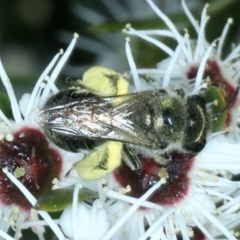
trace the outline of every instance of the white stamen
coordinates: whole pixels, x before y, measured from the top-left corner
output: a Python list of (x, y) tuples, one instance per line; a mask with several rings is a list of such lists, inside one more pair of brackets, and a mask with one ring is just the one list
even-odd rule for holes
[[(119, 194), (119, 193), (112, 190), (108, 190), (106, 193), (106, 195), (107, 197), (116, 199), (121, 200), (125, 202), (127, 202), (131, 204), (133, 204), (137, 202), (139, 200), (136, 198), (125, 195)], [(154, 209), (162, 211), (163, 209), (164, 208), (159, 205), (151, 202), (145, 201), (141, 203), (141, 206), (144, 207), (152, 209)]]
[(137, 31), (132, 28), (130, 27), (132, 26), (126, 26), (127, 30), (127, 34), (132, 35), (139, 35), (137, 34), (144, 35), (149, 35), (160, 36), (169, 37), (175, 39), (175, 38), (172, 32), (168, 30), (137, 30)]
[(4, 231), (0, 229), (0, 236), (4, 238), (6, 240), (16, 240), (13, 238), (5, 232)]
[(11, 107), (14, 118), (15, 121), (18, 122), (22, 121), (22, 117), (20, 111), (15, 94), (14, 93), (11, 83), (6, 73), (2, 64), (1, 59), (0, 61), (0, 75), (3, 83), (7, 92), (11, 105)]
[(180, 229), (182, 238), (184, 239), (188, 239), (190, 240), (189, 238), (188, 231), (185, 221), (182, 215), (183, 214), (176, 214), (178, 213), (174, 214), (174, 216), (177, 222)]
[(198, 93), (201, 88), (201, 84), (205, 68), (206, 63), (212, 51), (213, 47), (215, 47), (215, 41), (214, 41), (207, 50), (202, 58), (197, 74), (195, 84), (194, 89), (191, 94), (191, 95), (198, 94)]
[(208, 211), (200, 204), (193, 198), (191, 201), (191, 203), (196, 209), (197, 212), (198, 210), (202, 214), (215, 226), (230, 240), (236, 240), (236, 239), (228, 229), (221, 223)]
[(134, 83), (134, 84), (136, 88), (137, 91), (141, 90), (140, 89), (141, 84), (140, 81), (138, 74), (136, 69), (137, 69), (133, 58), (132, 55), (129, 43), (129, 37), (128, 39), (127, 37), (125, 46), (127, 58), (131, 72), (133, 76), (132, 75)]
[(179, 56), (180, 52), (181, 51), (183, 46), (185, 42), (185, 38), (184, 37), (178, 45), (175, 51), (174, 52), (174, 53), (166, 70), (165, 77), (164, 75), (162, 87), (165, 88), (167, 88), (169, 84), (171, 76), (171, 72), (173, 72), (172, 70)]
[(129, 33), (131, 33), (138, 36), (143, 39), (155, 45), (159, 48), (163, 50), (165, 52), (170, 56), (172, 56), (174, 53), (174, 51), (166, 45), (163, 43), (153, 38), (143, 34), (140, 33), (142, 32), (136, 31), (132, 28), (129, 28), (128, 34)]
[(195, 215), (191, 215), (191, 218), (196, 225), (202, 232), (207, 238), (207, 239), (211, 240), (215, 240), (216, 239), (212, 237), (212, 236), (204, 226), (196, 217)]
[[(25, 196), (32, 205), (33, 206), (35, 205), (37, 201), (34, 197), (23, 184), (8, 171), (7, 168), (3, 168), (2, 170), (7, 176), (19, 189)], [(37, 211), (48, 224), (56, 235), (60, 240), (66, 240), (66, 239), (59, 227), (56, 224), (52, 219), (48, 213), (43, 211)]]
[(173, 208), (172, 208), (169, 210), (159, 218), (158, 219), (157, 221), (150, 225), (149, 229), (137, 240), (144, 240), (148, 238), (156, 229), (157, 228), (162, 226), (160, 224), (166, 219), (173, 213), (174, 213), (175, 209)]
[(200, 28), (199, 25), (197, 23), (197, 22), (189, 10), (185, 2), (185, 0), (183, 0), (181, 1), (182, 5), (182, 6), (184, 10), (184, 11), (192, 25), (197, 33), (198, 35), (199, 33)]
[(193, 53), (191, 45), (189, 38), (189, 37), (190, 36), (185, 34), (185, 38), (187, 53), (185, 56), (186, 56), (186, 60), (189, 62), (193, 62)]
[[(197, 41), (196, 49), (195, 50), (194, 59), (195, 61), (199, 59), (200, 57), (201, 59), (201, 53), (204, 52), (206, 43), (204, 29), (205, 31), (205, 26), (209, 18), (210, 17), (205, 16), (203, 17), (202, 15), (201, 26), (200, 24), (200, 29)], [(204, 11), (203, 12), (204, 14)]]
[(77, 217), (78, 209), (78, 198), (79, 190), (81, 186), (78, 184), (76, 184), (74, 190), (73, 196), (72, 213), (72, 220), (73, 228), (72, 226), (73, 235), (72, 233), (73, 237), (73, 240), (77, 240), (78, 238), (78, 232), (77, 230), (79, 226), (78, 221), (78, 215)]
[(10, 128), (12, 128), (13, 125), (1, 110), (0, 111), (0, 118), (3, 122), (4, 121), (5, 124)]
[(161, 186), (161, 182), (158, 182), (148, 190), (145, 194), (140, 197), (136, 203), (132, 205), (129, 209), (121, 218), (108, 232), (105, 236), (104, 239), (105, 240), (111, 239), (111, 238), (114, 234), (127, 220), (139, 207), (142, 203), (144, 201), (155, 191)]
[(31, 95), (28, 106), (27, 105), (26, 116), (28, 116), (30, 112), (33, 108), (33, 107), (35, 100), (35, 96), (36, 96), (42, 82), (45, 77), (50, 71), (53, 67), (58, 59), (60, 55), (60, 53), (56, 54), (50, 63), (41, 75), (37, 81), (31, 94)]
[(147, 0), (147, 1), (156, 14), (162, 19), (172, 32), (177, 40), (179, 44), (181, 41), (182, 37), (179, 33), (172, 21), (158, 8), (156, 6), (151, 0)]
[[(76, 43), (77, 39), (76, 34), (74, 34), (74, 37), (71, 42), (64, 54), (63, 54), (61, 58), (54, 69), (50, 77), (49, 81), (50, 83), (50, 81), (54, 83), (57, 77), (62, 69), (64, 64), (65, 64), (69, 57)], [(47, 85), (42, 95), (42, 99), (47, 99), (47, 95), (48, 97), (49, 95), (50, 88), (49, 85)]]
[(228, 32), (229, 30), (230, 24), (232, 24), (233, 20), (232, 18), (229, 18), (226, 25), (225, 26), (221, 35), (218, 45), (217, 49), (217, 53), (219, 56), (220, 57), (221, 57), (223, 46), (225, 40)]
[(230, 59), (234, 58), (237, 54), (238, 56), (238, 54), (240, 50), (240, 44), (236, 47), (235, 47), (227, 57), (225, 60), (226, 62), (230, 61)]

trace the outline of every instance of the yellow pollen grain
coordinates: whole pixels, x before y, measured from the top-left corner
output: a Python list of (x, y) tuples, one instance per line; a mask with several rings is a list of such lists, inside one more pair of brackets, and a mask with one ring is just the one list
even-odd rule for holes
[(130, 192), (131, 190), (131, 189), (130, 185), (128, 185), (124, 188), (119, 188), (118, 192), (121, 194), (125, 194)]
[(221, 170), (220, 172), (223, 176), (226, 175), (226, 171), (225, 170)]
[(99, 201), (97, 204), (97, 208), (101, 209), (102, 207), (103, 209), (103, 206), (102, 202)]
[(14, 172), (15, 173), (13, 173), (16, 178), (19, 178), (25, 175), (25, 173), (26, 173), (24, 168), (22, 167), (17, 167)]
[(108, 187), (106, 185), (104, 188), (103, 186), (103, 191), (106, 192), (108, 191)]
[(7, 134), (6, 136), (6, 140), (10, 142), (12, 142), (14, 138), (12, 134)]
[(102, 186), (103, 185), (106, 185), (107, 183), (107, 181), (104, 177), (101, 181)]
[(236, 237), (239, 237), (240, 236), (240, 232), (238, 231), (236, 231), (235, 234)]
[(73, 36), (75, 36), (73, 37), (77, 39), (79, 36), (79, 34), (75, 32)]
[(215, 175), (211, 175), (211, 179), (215, 182), (218, 182), (218, 177)]
[(35, 113), (39, 113), (40, 112), (40, 108), (38, 107), (37, 107), (34, 109)]
[(177, 214), (181, 214), (182, 213), (182, 209), (180, 208), (179, 207), (176, 211)]
[(213, 103), (214, 106), (218, 106), (218, 101), (216, 100), (214, 100)]
[(161, 183), (164, 184), (166, 183), (166, 180), (169, 176), (166, 168), (162, 167), (159, 171), (158, 175), (161, 179)]
[(207, 89), (208, 85), (208, 83), (203, 83), (202, 86), (203, 89)]
[(207, 180), (204, 178), (202, 178), (201, 181), (203, 184), (206, 183)]
[(41, 88), (45, 88), (46, 87), (46, 83), (44, 82), (43, 81), (40, 85)]
[(58, 184), (59, 182), (60, 181), (56, 178), (55, 177), (52, 181), (52, 184)]
[(232, 127), (230, 126), (228, 126), (225, 130), (226, 135), (227, 134), (233, 131)]
[(190, 237), (190, 238), (194, 236), (194, 232), (193, 232), (192, 228), (189, 228), (188, 236)]
[(218, 210), (217, 208), (216, 213), (220, 215), (222, 212), (219, 208)]
[(21, 232), (20, 232), (16, 235), (17, 239), (23, 238), (21, 237), (23, 236)]
[(7, 124), (5, 122), (1, 121), (0, 124), (1, 128), (5, 130), (8, 130), (9, 128)]
[(180, 232), (180, 228), (178, 227), (177, 226), (174, 230), (175, 234), (179, 233)]
[(46, 81), (48, 81), (50, 78), (47, 74), (44, 79)]

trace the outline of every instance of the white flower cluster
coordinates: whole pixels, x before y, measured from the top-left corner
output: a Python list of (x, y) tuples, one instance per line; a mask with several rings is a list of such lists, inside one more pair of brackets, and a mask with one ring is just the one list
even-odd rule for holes
[[(55, 221), (45, 212), (38, 211), (44, 220), (40, 221), (29, 217), (29, 214), (20, 214), (16, 220), (12, 208), (6, 207), (1, 212), (1, 219), (0, 236), (7, 239), (13, 239), (6, 234), (9, 226), (13, 226), (16, 230), (15, 240), (20, 237), (21, 229), (31, 227), (37, 234), (40, 239), (44, 239), (42, 226), (46, 225), (50, 227), (60, 240), (66, 236), (71, 239), (115, 239), (177, 239), (179, 235), (183, 239), (237, 239), (239, 233), (235, 229), (240, 222), (239, 215), (240, 183), (234, 177), (240, 173), (239, 109), (237, 98), (227, 111), (229, 121), (226, 125), (226, 129), (209, 134), (206, 146), (194, 159), (188, 159), (183, 162), (176, 157), (164, 181), (155, 181), (147, 191), (141, 192), (140, 196), (127, 194), (138, 190), (132, 185), (122, 186), (120, 181), (116, 177), (118, 173), (114, 173), (103, 179), (90, 182), (80, 179), (73, 169), (65, 178), (65, 173), (81, 158), (82, 154), (71, 154), (59, 149), (61, 155), (65, 162), (69, 161), (70, 167), (63, 168), (63, 172), (57, 187), (75, 186), (72, 206), (64, 210), (61, 218)], [(203, 9), (200, 24), (194, 19), (183, 0), (182, 5), (186, 14), (197, 33), (197, 39), (191, 39), (186, 28), (183, 35), (179, 32), (169, 18), (158, 9), (151, 0), (146, 0), (157, 15), (168, 26), (168, 30), (152, 30), (138, 31), (127, 25), (124, 31), (132, 37), (138, 37), (156, 46), (170, 56), (159, 63), (155, 69), (138, 69), (132, 56), (128, 37), (126, 43), (126, 53), (134, 85), (132, 91), (142, 91), (148, 89), (160, 88), (171, 89), (182, 88), (187, 96), (204, 93), (211, 86), (215, 86), (217, 90), (222, 86), (226, 91), (225, 100), (230, 101), (238, 82), (240, 71), (239, 57), (240, 45), (236, 46), (233, 50), (225, 59), (221, 58), (223, 45), (226, 41), (227, 32), (232, 21), (229, 19), (220, 38), (209, 44), (206, 40), (204, 32), (208, 18), (207, 13), (207, 6)], [(0, 67), (0, 74), (9, 96), (15, 121), (10, 120), (0, 111), (2, 141), (9, 138), (9, 134), (30, 124), (34, 125), (34, 110), (42, 106), (45, 100), (53, 93), (58, 91), (54, 84), (56, 78), (71, 52), (76, 39), (75, 37), (66, 52), (54, 67), (60, 54), (56, 56), (38, 80), (31, 95), (25, 95), (18, 105), (9, 80), (1, 64)], [(83, 187), (98, 192), (99, 199), (82, 203), (77, 202), (79, 183)], [(32, 205), (36, 204), (36, 199), (32, 195), (5, 167), (4, 172), (24, 194)], [(172, 49), (159, 40), (160, 37), (167, 37), (176, 40), (176, 48)], [(133, 179), (137, 186), (152, 181), (144, 179)], [(151, 200), (155, 193), (161, 200)], [(46, 77), (52, 69), (50, 77)], [(170, 177), (170, 170), (172, 175), (177, 179)], [(9, 220), (4, 222), (6, 215)], [(13, 219), (11, 224), (9, 219)], [(174, 196), (170, 195), (174, 192)], [(179, 201), (175, 200), (179, 197)]]

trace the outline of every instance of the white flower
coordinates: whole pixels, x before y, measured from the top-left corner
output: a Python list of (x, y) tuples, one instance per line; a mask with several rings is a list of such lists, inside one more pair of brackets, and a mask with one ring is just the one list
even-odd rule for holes
[[(196, 22), (183, 1), (182, 2), (183, 8), (199, 36), (197, 40), (191, 40), (187, 30), (183, 37), (169, 19), (155, 6), (151, 0), (147, 0), (154, 11), (166, 24), (170, 30), (154, 30), (138, 31), (127, 25), (126, 30), (127, 34), (140, 37), (157, 46), (168, 54), (169, 58), (159, 63), (156, 69), (138, 69), (132, 56), (128, 37), (126, 43), (126, 50), (128, 62), (131, 70), (130, 74), (133, 80), (133, 85), (129, 92), (137, 92), (158, 87), (171, 91), (177, 88), (182, 88), (187, 96), (198, 94), (204, 95), (216, 92), (217, 103), (211, 99), (207, 105), (208, 113), (210, 117), (211, 127), (205, 148), (196, 156), (192, 156), (192, 154), (175, 151), (171, 153), (171, 161), (159, 164), (152, 158), (141, 155), (142, 169), (133, 171), (123, 162), (120, 167), (104, 179), (90, 182), (79, 179), (74, 169), (68, 176), (68, 180), (62, 179), (58, 183), (61, 187), (76, 185), (74, 194), (72, 207), (65, 209), (58, 223), (62, 226), (62, 232), (72, 239), (79, 239), (78, 233), (85, 234), (87, 239), (94, 238), (92, 234), (101, 219), (102, 229), (98, 229), (97, 236), (105, 240), (112, 239), (175, 239), (179, 237), (185, 239), (195, 238), (220, 239), (220, 238), (235, 239), (238, 233), (235, 228), (239, 223), (239, 181), (233, 179), (240, 171), (239, 113), (237, 109), (238, 97), (233, 99), (238, 79), (240, 66), (238, 60), (240, 45), (236, 47), (226, 59), (221, 59), (221, 53), (227, 30), (232, 20), (229, 20), (219, 41), (214, 41), (211, 45), (205, 40), (204, 31), (207, 19), (205, 6), (202, 15), (200, 25)], [(84, 187), (97, 192), (99, 197), (96, 201), (89, 200), (85, 203), (77, 204), (78, 188), (77, 181)], [(224, 119), (220, 121), (221, 130), (218, 129), (212, 110), (213, 104), (219, 104), (222, 97), (224, 105), (233, 102), (223, 114)], [(55, 223), (44, 213), (43, 217), (55, 233), (59, 239), (64, 239), (64, 235)], [(7, 176), (22, 190), (32, 204), (36, 201), (13, 175), (7, 172)], [(155, 35), (169, 37), (175, 40), (177, 45), (176, 49), (172, 49), (158, 40)], [(79, 161), (79, 154), (73, 154), (68, 158), (73, 163)], [(84, 228), (83, 224), (76, 224), (86, 219), (89, 224), (88, 233)], [(70, 226), (66, 228), (64, 219), (69, 219)], [(97, 207), (101, 204), (101, 210)], [(45, 97), (49, 96), (48, 92)]]
[[(165, 165), (157, 164), (153, 159), (142, 157), (142, 169), (138, 171), (133, 171), (124, 163), (110, 176), (96, 182), (96, 185), (100, 200), (108, 214), (108, 218), (104, 223), (110, 222), (111, 226), (103, 239), (148, 239), (175, 239), (180, 235), (183, 239), (200, 238), (216, 239), (223, 236), (229, 239), (235, 239), (236, 232), (232, 231), (239, 222), (238, 217), (239, 207), (237, 203), (239, 194), (239, 182), (231, 180), (234, 175), (239, 173), (240, 161), (238, 117), (236, 105), (236, 99), (227, 112), (229, 121), (222, 121), (222, 127), (227, 126), (226, 130), (213, 133), (208, 136), (206, 147), (196, 157), (189, 159), (189, 154), (177, 153), (172, 153), (172, 160)], [(230, 21), (226, 26), (217, 49), (215, 49), (215, 44), (208, 44), (204, 36), (204, 30), (206, 22), (206, 8), (204, 8), (200, 25), (194, 21), (184, 2), (182, 2), (186, 13), (192, 22), (198, 34), (198, 41), (190, 40), (188, 34), (182, 36), (167, 17), (148, 0), (154, 10), (164, 21), (168, 25), (170, 30), (136, 31), (128, 25), (126, 32), (131, 35), (136, 35), (154, 44), (169, 54), (169, 58), (159, 63), (157, 69), (138, 69), (132, 57), (128, 38), (126, 44), (126, 52), (134, 84), (131, 91), (141, 91), (158, 87), (169, 89), (182, 88), (188, 96), (194, 94), (204, 94), (212, 84), (218, 91), (223, 85), (226, 95), (218, 94), (224, 97), (226, 104), (231, 100), (237, 84), (236, 72), (238, 72), (239, 66), (237, 59), (238, 47), (225, 60), (221, 60), (221, 50)], [(178, 46), (174, 51), (151, 35), (159, 35), (168, 36), (176, 40)], [(154, 173), (165, 168), (166, 176), (160, 178)], [(94, 186), (85, 181), (84, 186), (93, 190)], [(212, 111), (208, 105), (210, 116)], [(228, 61), (234, 59), (234, 63)], [(73, 235), (78, 233), (77, 229)], [(97, 220), (93, 217), (92, 221)]]
[[(149, 207), (155, 211), (146, 211), (142, 217), (138, 211), (126, 220), (124, 212), (129, 208), (122, 201), (135, 203), (141, 200), (127, 197), (111, 190), (106, 193), (110, 200), (106, 200), (110, 211), (110, 216), (115, 217), (113, 221), (119, 229), (109, 230), (113, 236), (113, 230), (119, 239), (123, 238), (128, 239), (145, 239), (149, 237), (156, 239), (169, 239), (179, 234), (185, 239), (189, 239), (193, 235), (200, 232), (209, 239), (215, 239), (222, 235), (229, 239), (236, 239), (232, 233), (233, 227), (238, 225), (239, 221), (236, 216), (232, 222), (228, 212), (236, 215), (240, 208), (236, 205), (240, 182), (232, 180), (233, 174), (239, 174), (240, 168), (240, 148), (238, 123), (239, 119), (235, 99), (234, 104), (227, 112), (229, 120), (224, 122), (224, 126), (227, 126), (226, 130), (217, 132), (209, 136), (206, 146), (196, 157), (190, 160), (180, 156), (173, 156), (172, 162), (167, 167), (169, 176), (173, 168), (172, 175), (166, 180), (166, 184), (160, 187), (155, 193), (159, 198), (150, 197), (154, 203), (160, 203), (162, 209), (157, 205)], [(168, 54), (169, 58), (159, 63), (157, 69), (137, 69), (131, 54), (128, 37), (126, 44), (126, 50), (134, 85), (137, 91), (141, 91), (147, 88), (162, 87), (168, 89), (182, 88), (187, 95), (198, 94), (204, 94), (209, 85), (219, 88), (223, 87), (226, 92), (225, 98), (226, 102), (231, 101), (238, 81), (238, 75), (240, 67), (238, 59), (239, 51), (238, 45), (226, 59), (221, 60), (221, 52), (226, 37), (226, 33), (232, 20), (230, 19), (225, 27), (216, 49), (216, 41), (210, 45), (206, 40), (204, 34), (205, 25), (208, 19), (205, 6), (199, 26), (196, 22), (183, 1), (182, 2), (185, 11), (198, 35), (197, 41), (190, 40), (187, 30), (185, 36), (181, 35), (170, 20), (154, 5), (152, 1), (148, 0), (149, 4), (155, 12), (168, 26), (170, 30), (152, 30), (138, 31), (133, 29), (130, 25), (126, 25), (126, 34), (137, 36), (157, 46)], [(132, 173), (125, 173), (126, 168), (122, 167), (113, 174), (118, 184), (126, 186), (127, 182), (130, 184), (131, 194), (137, 197), (141, 181), (154, 181), (154, 179), (146, 180), (147, 174), (143, 175), (142, 180)], [(167, 36), (176, 40), (177, 46), (174, 51), (153, 36)], [(180, 184), (183, 188), (178, 191), (175, 185), (170, 185), (170, 181)], [(108, 189), (118, 188), (109, 182)], [(147, 86), (143, 79), (153, 83)], [(228, 210), (232, 206), (236, 207), (232, 211)], [(110, 198), (120, 199), (116, 202)], [(221, 204), (227, 201), (227, 206)], [(179, 195), (183, 195), (179, 202)], [(176, 163), (179, 158), (179, 164)]]
[[(66, 152), (54, 146), (47, 139), (43, 131), (36, 122), (37, 113), (45, 102), (47, 98), (58, 91), (54, 83), (58, 75), (69, 56), (79, 35), (75, 34), (73, 39), (64, 55), (62, 50), (56, 55), (37, 81), (35, 86), (31, 94), (24, 94), (18, 104), (10, 81), (3, 67), (2, 63), (0, 63), (0, 73), (1, 79), (5, 87), (10, 101), (13, 119), (8, 119), (1, 110), (0, 113), (0, 134), (1, 138), (0, 145), (0, 164), (2, 170), (0, 174), (1, 183), (0, 198), (1, 209), (0, 213), (1, 217), (1, 224), (0, 235), (4, 237), (10, 226), (15, 230), (14, 238), (21, 238), (21, 229), (31, 226), (33, 230), (38, 234), (39, 238), (43, 237), (44, 228), (30, 223), (39, 219), (36, 210), (30, 209), (34, 205), (36, 200), (32, 195), (38, 198), (41, 195), (52, 189), (52, 182), (54, 178), (64, 179), (64, 176), (72, 165), (66, 161), (72, 154)], [(31, 193), (22, 195), (21, 191), (6, 177), (5, 172), (10, 175), (14, 174)], [(55, 225), (57, 236), (63, 235), (58, 227), (46, 213), (43, 213), (43, 218), (50, 224)]]
[[(78, 198), (77, 200), (79, 186), (76, 183), (73, 201), (73, 205), (64, 210), (63, 214), (61, 216), (60, 221), (60, 225), (65, 235), (71, 239), (76, 239), (82, 240), (86, 239), (90, 240), (91, 239), (95, 240), (103, 238), (108, 230), (110, 225), (106, 210), (103, 207), (101, 201), (97, 199), (93, 202), (91, 206), (86, 203), (78, 203)], [(94, 226), (94, 231), (88, 231)]]
[[(234, 174), (239, 174), (240, 168), (240, 147), (239, 137), (237, 99), (227, 111), (227, 120), (221, 123), (227, 129), (210, 134), (205, 148), (195, 158), (189, 159), (181, 153), (172, 156), (172, 161), (166, 167), (168, 174), (166, 182), (156, 188), (149, 198), (149, 192), (158, 184), (156, 176), (151, 175), (151, 167), (147, 166), (151, 160), (143, 157), (143, 169), (136, 174), (123, 164), (99, 190), (100, 199), (104, 201), (113, 226), (106, 235), (104, 239), (145, 239), (149, 237), (155, 239), (175, 239), (179, 234), (184, 239), (201, 235), (209, 239), (214, 239), (223, 236), (229, 239), (236, 239), (232, 230), (239, 224), (238, 215), (239, 207), (237, 203), (239, 194), (239, 182), (233, 180)], [(126, 50), (134, 85), (133, 91), (141, 91), (158, 87), (169, 89), (182, 88), (188, 96), (194, 94), (203, 94), (209, 90), (209, 86), (214, 86), (217, 90), (222, 88), (227, 92), (224, 96), (226, 104), (232, 100), (238, 80), (239, 66), (238, 59), (239, 49), (238, 45), (226, 59), (221, 60), (221, 53), (227, 30), (232, 20), (228, 20), (216, 49), (216, 41), (210, 45), (205, 39), (204, 32), (207, 19), (205, 6), (199, 26), (195, 20), (194, 21), (183, 0), (182, 3), (187, 15), (196, 29), (199, 38), (195, 41), (190, 39), (187, 33), (183, 37), (178, 31), (170, 20), (149, 0), (149, 4), (157, 14), (168, 26), (170, 30), (153, 30), (139, 31), (135, 30), (128, 24), (126, 32), (131, 35), (140, 37), (154, 44), (169, 54), (169, 58), (159, 63), (157, 69), (137, 69), (131, 54), (128, 37), (126, 44)], [(155, 38), (154, 35), (168, 36), (176, 40), (177, 46), (174, 51)], [(147, 84), (144, 79), (148, 79), (151, 84)], [(152, 167), (156, 165), (152, 160)], [(216, 125), (211, 119), (212, 125)], [(138, 205), (143, 208), (138, 209)], [(230, 216), (234, 216), (233, 221)], [(211, 115), (210, 105), (209, 114)]]

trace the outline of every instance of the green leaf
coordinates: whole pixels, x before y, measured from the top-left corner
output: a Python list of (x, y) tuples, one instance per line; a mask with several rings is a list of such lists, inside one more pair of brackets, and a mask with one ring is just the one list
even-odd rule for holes
[[(205, 97), (204, 96), (206, 103), (211, 103), (216, 100), (218, 104), (215, 106), (213, 103), (212, 108), (212, 116), (213, 116), (218, 113), (225, 107), (226, 103), (226, 99), (225, 94), (223, 89), (219, 87), (211, 86), (206, 90)], [(223, 112), (217, 119), (212, 121), (211, 131), (214, 132), (220, 131), (225, 125), (227, 117), (227, 112)]]
[[(62, 189), (58, 189), (52, 190), (41, 197), (40, 197), (35, 205), (35, 209), (39, 210), (43, 210), (49, 212), (53, 212), (60, 211), (66, 208), (72, 204), (74, 188), (60, 188)], [(79, 202), (90, 199), (94, 199), (98, 197), (97, 193), (87, 189), (83, 188), (82, 187), (79, 191), (78, 200)]]
[(9, 98), (4, 94), (0, 92), (0, 107), (1, 111), (5, 114), (7, 118), (12, 119), (13, 119), (12, 111), (11, 106), (11, 104)]

